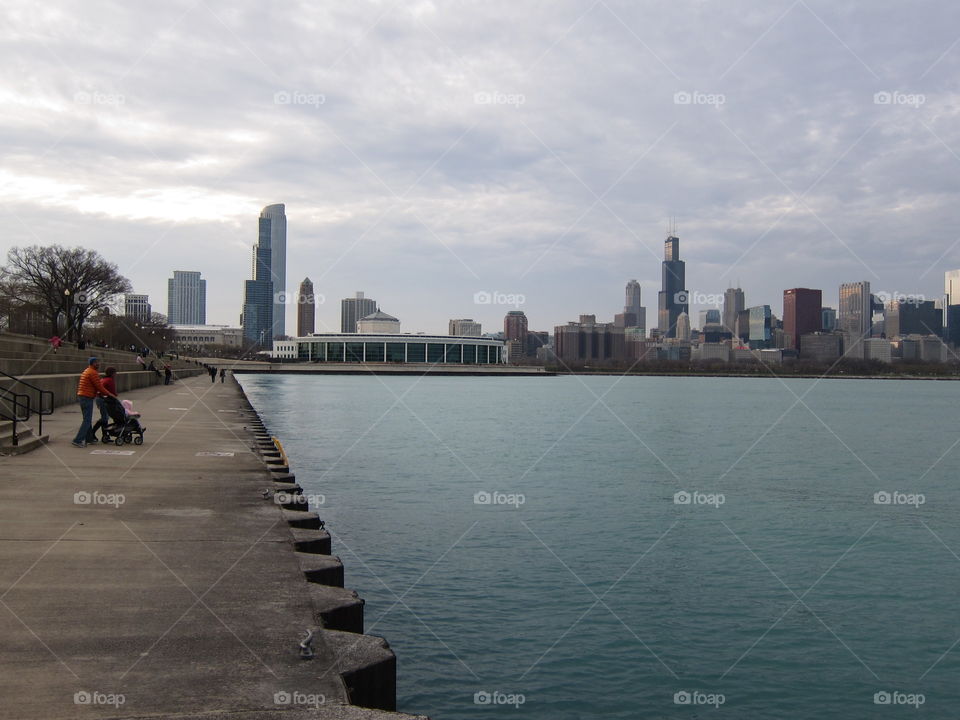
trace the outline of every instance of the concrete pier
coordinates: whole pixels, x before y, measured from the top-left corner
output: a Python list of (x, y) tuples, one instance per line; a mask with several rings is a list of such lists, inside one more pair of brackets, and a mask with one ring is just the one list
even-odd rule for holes
[[(81, 421), (77, 405), (66, 405), (44, 421), (49, 444), (29, 454), (0, 459), (0, 719), (121, 718), (330, 718), (351, 720), (411, 717), (394, 713), (396, 658), (383, 638), (363, 636), (363, 600), (344, 586), (344, 568), (316, 512), (291, 498), (302, 497), (292, 468), (263, 441), (269, 437), (232, 377), (222, 384), (201, 376), (124, 393), (135, 405), (147, 430), (143, 446), (103, 444), (78, 450), (69, 443)], [(313, 659), (302, 660), (299, 644), (308, 629), (313, 629)]]

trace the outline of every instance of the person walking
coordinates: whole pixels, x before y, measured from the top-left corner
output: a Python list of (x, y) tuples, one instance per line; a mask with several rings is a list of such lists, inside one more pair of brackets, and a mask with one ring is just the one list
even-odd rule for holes
[(225, 369), (221, 368), (219, 372), (220, 379), (221, 383), (224, 383), (225, 377)]
[(96, 404), (100, 414), (100, 418), (92, 428), (87, 443), (97, 443), (96, 433), (98, 429), (101, 431), (101, 438), (104, 443), (109, 442), (109, 435), (107, 431), (107, 427), (110, 421), (110, 417), (108, 409), (108, 402), (114, 402), (118, 396), (115, 380), (116, 371), (115, 367), (110, 366), (106, 368), (104, 377), (102, 383), (107, 392), (99, 394), (96, 399)]
[(164, 385), (168, 385), (171, 383), (172, 373), (171, 368), (169, 364), (165, 364), (164, 369)]
[(72, 443), (76, 447), (82, 448), (86, 447), (88, 435), (90, 434), (92, 425), (92, 416), (95, 398), (101, 393), (116, 398), (116, 394), (104, 387), (99, 375), (99, 362), (97, 357), (91, 357), (88, 361), (88, 367), (81, 373), (78, 384), (77, 396), (81, 411), (82, 419), (80, 428)]
[(57, 353), (62, 344), (62, 340), (59, 336), (55, 334), (50, 338), (49, 342), (55, 354)]
[(212, 366), (211, 365), (208, 369), (209, 374), (211, 379), (211, 383), (214, 383), (216, 378), (217, 372), (217, 371), (216, 367)]

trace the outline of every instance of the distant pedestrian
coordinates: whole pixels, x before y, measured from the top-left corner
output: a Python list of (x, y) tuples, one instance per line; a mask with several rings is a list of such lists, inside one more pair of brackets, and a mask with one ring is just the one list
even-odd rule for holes
[(172, 372), (171, 368), (169, 364), (165, 364), (164, 369), (164, 385), (170, 385), (172, 377)]
[(50, 338), (49, 342), (52, 348), (54, 353), (57, 353), (62, 344), (62, 340), (59, 336), (55, 334)]
[(212, 366), (211, 365), (208, 369), (209, 375), (210, 373), (211, 383), (214, 383), (216, 378), (217, 372), (217, 371), (216, 367)]
[(86, 340), (82, 337), (78, 339), (77, 344), (77, 349), (80, 350), (85, 350), (86, 344)]
[(221, 383), (224, 383), (225, 377), (225, 369), (221, 368), (219, 372), (220, 379)]
[(143, 356), (139, 354), (138, 354), (136, 359), (138, 364), (140, 365), (141, 369), (145, 369), (145, 361)]
[(86, 446), (88, 436), (91, 432), (94, 401), (98, 394), (104, 394), (116, 398), (116, 394), (110, 392), (103, 384), (98, 373), (99, 361), (95, 356), (88, 359), (88, 367), (80, 375), (77, 392), (77, 396), (81, 411), (82, 419), (80, 428), (72, 443), (76, 447), (82, 448)]

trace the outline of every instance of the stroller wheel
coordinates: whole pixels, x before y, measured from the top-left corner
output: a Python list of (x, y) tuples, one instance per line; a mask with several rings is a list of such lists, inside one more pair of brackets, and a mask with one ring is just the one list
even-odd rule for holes
[(114, 443), (118, 446), (122, 446), (124, 443), (124, 439), (122, 435), (118, 435)]
[(104, 434), (102, 438), (102, 443), (104, 444), (108, 444), (111, 442), (111, 438), (108, 434)]
[(138, 436), (133, 439), (133, 443), (138, 446), (143, 444), (143, 438), (142, 436)]

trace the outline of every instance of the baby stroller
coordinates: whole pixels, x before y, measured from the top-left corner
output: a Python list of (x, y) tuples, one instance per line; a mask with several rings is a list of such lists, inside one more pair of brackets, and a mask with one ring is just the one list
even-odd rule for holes
[(105, 430), (103, 442), (107, 443), (112, 439), (117, 446), (122, 446), (125, 442), (137, 445), (142, 445), (145, 428), (139, 422), (140, 414), (134, 411), (132, 401), (123, 399), (122, 403), (111, 397), (105, 399), (108, 414), (113, 421)]

